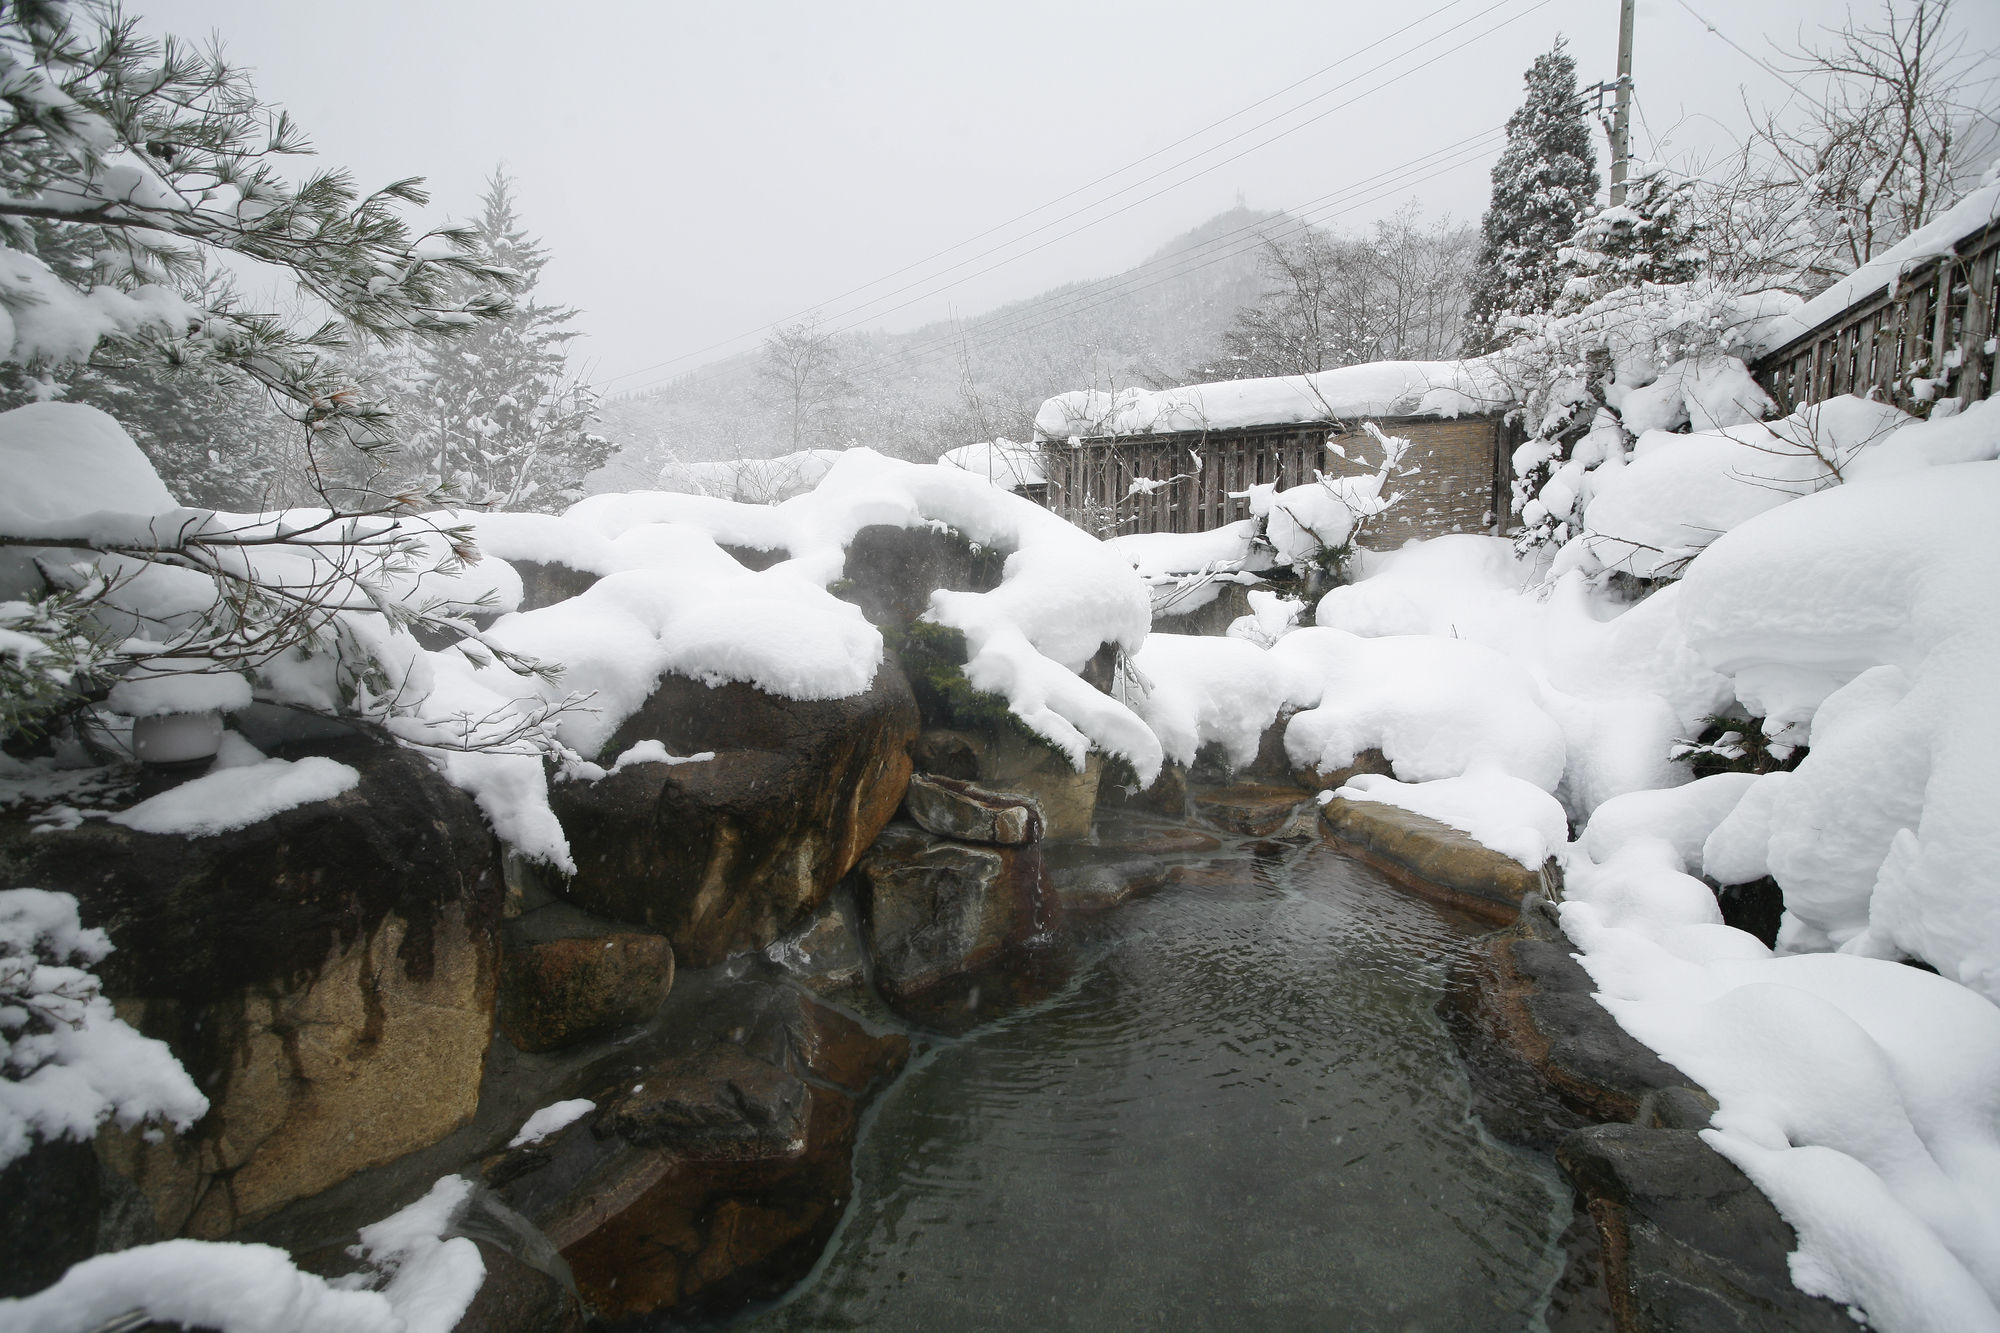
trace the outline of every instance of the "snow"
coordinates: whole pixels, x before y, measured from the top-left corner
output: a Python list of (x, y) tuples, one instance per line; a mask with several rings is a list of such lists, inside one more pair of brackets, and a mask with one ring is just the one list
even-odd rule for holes
[(20, 536), (76, 536), (89, 527), (89, 518), (100, 510), (150, 516), (177, 506), (138, 446), (111, 416), (91, 406), (41, 401), (0, 413), (0, 475), (8, 480), (0, 490), (0, 532)]
[(449, 1333), (461, 1320), (485, 1278), (484, 1262), (474, 1241), (461, 1236), (445, 1237), (472, 1195), (472, 1182), (452, 1175), (439, 1180), (417, 1203), (361, 1230), (354, 1252), (367, 1262), (363, 1272), (331, 1282), (298, 1269), (284, 1251), (268, 1245), (179, 1239), (99, 1255), (72, 1266), (56, 1284), (30, 1297), (0, 1301), (0, 1325), (17, 1333), (91, 1333), (137, 1311), (158, 1321), (231, 1333)]
[(1137, 706), (1140, 716), (1158, 737), (1166, 757), (1182, 765), (1191, 765), (1202, 745), (1220, 744), (1231, 770), (1243, 768), (1255, 759), (1263, 735), (1285, 700), (1285, 684), (1278, 666), (1264, 649), (1242, 638), (1153, 633), (1134, 657), (1133, 664), (1150, 689)]
[(1264, 528), (1261, 520), (1253, 517), (1224, 525), (1206, 532), (1131, 534), (1110, 539), (1109, 545), (1128, 560), (1150, 590), (1153, 617), (1187, 615), (1213, 602), (1227, 583), (1256, 584), (1259, 572), (1271, 568), (1274, 562), (1269, 550), (1259, 544)]
[(944, 453), (937, 461), (942, 465), (960, 468), (983, 477), (1006, 490), (1015, 491), (1025, 486), (1046, 485), (1047, 479), (1039, 445), (1014, 442), (1001, 437), (993, 441), (960, 446)]
[(1464, 640), (1413, 635), (1366, 639), (1338, 629), (1314, 626), (1285, 636), (1270, 651), (1290, 677), (1290, 701), (1303, 709), (1292, 718), (1285, 733), (1286, 754), (1295, 767), (1331, 770), (1349, 766), (1363, 749), (1380, 749), (1404, 782), (1422, 782), (1459, 776), (1482, 762), (1545, 791), (1553, 791), (1563, 776), (1566, 746), (1561, 728), (1538, 704), (1535, 684), (1529, 674), (1495, 650)]
[(1745, 934), (1719, 925), (1707, 887), (1670, 867), (1676, 853), (1662, 840), (1637, 839), (1600, 866), (1579, 849), (1568, 860), (1562, 920), (1606, 1006), (1624, 1027), (1715, 1096), (1721, 1106), (1703, 1137), (1768, 1193), (1801, 1237), (1791, 1270), (1801, 1289), (1861, 1308), (1875, 1327), (1891, 1330), (2000, 1329), (2000, 1010), (1972, 992), (1936, 976), (1877, 959), (1828, 954), (1776, 957)]
[(1893, 293), (1903, 277), (1939, 256), (1951, 253), (1955, 243), (2000, 217), (2000, 182), (1986, 182), (1966, 195), (1961, 201), (1788, 314), (1770, 322), (1759, 337), (1764, 351), (1774, 350), (1810, 332), (1839, 315), (1858, 302), (1882, 293)]
[(1704, 844), (1757, 780), (1756, 774), (1720, 773), (1673, 788), (1629, 792), (1607, 800), (1595, 809), (1581, 842), (1584, 849), (1594, 860), (1604, 863), (1631, 844), (1643, 838), (1660, 839), (1672, 847), (1684, 872), (1701, 869)]
[(1071, 391), (1046, 400), (1035, 416), (1036, 439), (1045, 440), (1226, 429), (1246, 426), (1317, 422), (1344, 418), (1414, 416), (1453, 417), (1506, 410), (1516, 402), (1497, 357), (1470, 360), (1430, 362), (1393, 361), (1343, 367), (1308, 375), (1230, 381), (1158, 391), (1130, 388), (1113, 393), (1098, 389)]
[(772, 504), (812, 490), (841, 455), (839, 450), (809, 449), (768, 458), (738, 459), (690, 464), (670, 463), (661, 472), (658, 483), (663, 490), (678, 491), (752, 504)]
[(112, 711), (135, 718), (210, 711), (235, 712), (252, 703), (251, 683), (239, 672), (217, 671), (212, 660), (197, 658), (153, 658), (143, 661), (111, 688), (106, 703)]
[[(74, 896), (27, 887), (0, 891), (0, 1167), (23, 1155), (36, 1140), (60, 1138), (89, 1140), (107, 1118), (128, 1129), (149, 1121), (163, 1121), (185, 1130), (208, 1111), (208, 1103), (164, 1044), (141, 1035), (117, 1017), (89, 969), (113, 950), (102, 930), (82, 928)], [(46, 1017), (32, 1019), (30, 1005)]]
[[(40, 259), (9, 247), (0, 247), (0, 361), (27, 366), (83, 362), (103, 337), (152, 331), (183, 334), (197, 312), (191, 304), (164, 286), (148, 284), (127, 292), (107, 283), (82, 292), (55, 275)], [(18, 92), (18, 81), (10, 80), (10, 92)]]
[(1619, 569), (1643, 578), (1676, 577), (1692, 557), (1723, 533), (1798, 496), (1831, 486), (1864, 452), (1912, 420), (1894, 406), (1843, 396), (1802, 409), (1774, 424), (1753, 423), (1688, 434), (1649, 433), (1640, 437), (1632, 461), (1598, 480), (1571, 553), (1558, 557), (1558, 569), (1573, 559), (1588, 571)]
[(1407, 809), (1469, 834), (1474, 840), (1535, 870), (1551, 855), (1561, 850), (1568, 840), (1568, 821), (1562, 805), (1544, 790), (1482, 761), (1458, 776), (1411, 784), (1378, 774), (1359, 774), (1332, 793), (1347, 800), (1380, 802)]
[(537, 1142), (559, 1131), (596, 1108), (596, 1103), (589, 1099), (578, 1098), (558, 1102), (542, 1108), (531, 1114), (507, 1146), (511, 1148)]
[(298, 760), (266, 759), (259, 763), (215, 769), (110, 816), (110, 821), (140, 832), (189, 836), (209, 836), (241, 828), (308, 803), (333, 799), (359, 785), (359, 772), (350, 766), (318, 756)]

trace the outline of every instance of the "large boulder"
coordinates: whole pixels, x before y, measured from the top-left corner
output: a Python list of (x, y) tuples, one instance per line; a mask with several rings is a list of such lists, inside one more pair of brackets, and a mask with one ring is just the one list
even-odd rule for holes
[(928, 832), (962, 841), (1007, 845), (1025, 844), (1041, 839), (1042, 817), (1032, 800), (1012, 794), (996, 792), (950, 778), (913, 774), (906, 795), (905, 805), (910, 818)]
[(66, 829), (32, 833), (24, 820), (0, 820), (0, 886), (40, 886), (76, 895), (84, 923), (106, 928), (116, 948), (97, 968), (121, 1018), (169, 1045), (212, 1104), (192, 1132), (155, 1142), (106, 1129), (97, 1142), (104, 1159), (145, 1191), (159, 1234), (216, 1237), (364, 1170), (433, 1143), (472, 1117), (492, 1028), (502, 887), (494, 838), (474, 804), (413, 751), (351, 738), (315, 743), (309, 749), (358, 769), (357, 787), (234, 831), (200, 837), (142, 833), (97, 819)]
[(886, 665), (866, 692), (848, 699), (807, 701), (782, 698), (737, 682), (714, 687), (670, 674), (605, 747), (613, 755), (642, 740), (658, 739), (680, 755), (714, 751), (714, 759), (682, 765), (636, 764), (594, 783), (574, 782), (557, 786), (552, 802), (567, 831), (578, 870), (565, 892), (584, 909), (668, 936), (681, 963), (699, 968), (770, 944), (808, 914), (853, 866), (901, 804), (910, 773), (909, 745), (917, 733), (917, 712), (906, 680)]
[(861, 527), (847, 547), (842, 596), (858, 605), (873, 624), (886, 627), (907, 625), (928, 610), (932, 592), (940, 589), (985, 592), (998, 587), (1006, 555), (992, 548), (976, 547), (955, 531), (882, 525)]
[(1036, 980), (1035, 954), (1051, 935), (1055, 904), (1039, 843), (1016, 846), (977, 845), (941, 838), (913, 825), (895, 824), (887, 828), (861, 864), (858, 874), (866, 940), (874, 965), (874, 983), (891, 1005), (907, 1016), (947, 1029), (962, 1028), (1025, 997), (1015, 990)]
[(1012, 729), (988, 732), (959, 728), (929, 728), (921, 734), (911, 752), (917, 768), (926, 774), (976, 783), (994, 795), (1031, 800), (1042, 817), (1043, 837), (1051, 841), (1071, 841), (1089, 838), (1103, 772), (1102, 758), (1093, 752), (1080, 771), (1061, 753)]
[(645, 1020), (658, 1010), (673, 984), (674, 958), (669, 942), (663, 936), (620, 930), (558, 902), (528, 913), (505, 926), (499, 1002), (500, 1031), (521, 1051), (540, 1052), (563, 1048)]
[(876, 1031), (787, 984), (772, 968), (733, 966), (693, 977), (683, 985), (659, 1030), (589, 1073), (582, 1085), (598, 1109), (545, 1141), (507, 1150), (486, 1163), (485, 1179), (559, 1247), (581, 1293), (602, 1320), (721, 1315), (747, 1302), (776, 1295), (809, 1270), (841, 1217), (851, 1190), (851, 1156), (860, 1106), (908, 1059), (908, 1039)]

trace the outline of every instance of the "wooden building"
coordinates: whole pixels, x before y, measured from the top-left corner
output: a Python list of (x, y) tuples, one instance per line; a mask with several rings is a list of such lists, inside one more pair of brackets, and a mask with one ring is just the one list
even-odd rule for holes
[(1870, 395), (1922, 414), (1951, 399), (1963, 406), (1992, 396), (1996, 347), (2000, 336), (2000, 198), (1991, 189), (1979, 191), (1925, 231), (1889, 251), (1808, 304), (1792, 321), (1803, 327), (1750, 367), (1783, 412), (1842, 394)]
[(1458, 416), (1373, 416), (1344, 420), (1044, 440), (1042, 444), (1048, 507), (1084, 529), (1105, 536), (1139, 533), (1207, 531), (1250, 516), (1248, 500), (1241, 495), (1251, 486), (1274, 483), (1282, 490), (1313, 482), (1317, 472), (1332, 476), (1373, 474), (1381, 461), (1380, 447), (1362, 429), (1362, 419), (1412, 443), (1399, 472), (1386, 489), (1403, 493), (1400, 501), (1371, 525), (1367, 544), (1385, 550), (1408, 539), (1457, 532), (1498, 532), (1509, 511), (1512, 453), (1520, 437), (1501, 412)]

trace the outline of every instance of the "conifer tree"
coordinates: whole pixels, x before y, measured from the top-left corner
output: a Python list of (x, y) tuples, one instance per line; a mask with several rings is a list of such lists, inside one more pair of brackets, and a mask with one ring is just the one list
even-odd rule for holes
[(1525, 76), (1527, 98), (1507, 122), (1508, 145), (1493, 168), (1491, 204), (1484, 217), (1468, 316), (1471, 350), (1487, 350), (1508, 340), (1507, 317), (1549, 312), (1562, 291), (1557, 251), (1569, 240), (1592, 205), (1599, 186), (1593, 143), (1577, 93), (1575, 62), (1560, 37), (1550, 51), (1537, 57)]
[(533, 293), (549, 253), (520, 223), (510, 180), (496, 169), (482, 198), (482, 212), (471, 230), (476, 257), (494, 267), (511, 271), (520, 279), (513, 310), (482, 323), (457, 340), (417, 345), (401, 408), (407, 428), (406, 460), (439, 478), (461, 502), (504, 509), (554, 508), (580, 497), (582, 477), (605, 462), (613, 446), (586, 428), (596, 417), (596, 395), (568, 371), (567, 344), (577, 334), (567, 327), (578, 311), (535, 301)]
[(1558, 254), (1564, 282), (1556, 313), (1577, 312), (1609, 294), (1647, 284), (1662, 286), (1691, 282), (1703, 272), (1707, 261), (1706, 224), (1695, 214), (1693, 182), (1657, 165), (1641, 171), (1630, 183), (1626, 203), (1597, 210), (1588, 217)]

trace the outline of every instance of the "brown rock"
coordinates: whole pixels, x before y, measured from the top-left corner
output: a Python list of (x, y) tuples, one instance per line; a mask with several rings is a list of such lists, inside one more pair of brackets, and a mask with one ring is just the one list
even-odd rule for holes
[(650, 1018), (669, 993), (674, 977), (674, 958), (668, 940), (656, 935), (622, 932), (535, 941), (521, 937), (524, 932), (510, 930), (503, 956), (499, 1001), (500, 1031), (520, 1050), (534, 1052), (553, 1050)]
[(1543, 890), (1545, 875), (1485, 846), (1463, 832), (1428, 817), (1383, 802), (1346, 800), (1335, 796), (1321, 810), (1331, 837), (1403, 886), (1448, 900), (1462, 909), (1501, 923), (1513, 920), (1525, 895)]
[(1191, 787), (1189, 797), (1191, 813), (1213, 827), (1232, 833), (1253, 837), (1271, 837), (1285, 833), (1310, 812), (1312, 800), (1297, 787), (1247, 783), (1219, 787)]
[(1294, 769), (1293, 776), (1295, 784), (1314, 792), (1336, 789), (1362, 774), (1394, 775), (1393, 765), (1379, 749), (1368, 749), (1358, 753), (1349, 765), (1331, 770), (1308, 768)]
[(923, 732), (911, 750), (918, 769), (928, 774), (977, 783), (993, 795), (1031, 800), (1043, 818), (1043, 837), (1053, 842), (1088, 838), (1104, 769), (1100, 755), (1088, 755), (1085, 769), (1078, 771), (1061, 753), (1010, 731), (995, 735), (934, 727)]
[(764, 955), (804, 985), (816, 991), (831, 991), (864, 981), (865, 964), (856, 909), (844, 888), (839, 890), (811, 914), (806, 921), (767, 949)]
[(864, 912), (864, 933), (875, 964), (875, 983), (892, 1003), (907, 1000), (954, 977), (976, 971), (1045, 929), (1048, 915), (1046, 873), (1038, 845), (1010, 848), (973, 846), (944, 840), (913, 826), (897, 824), (886, 829), (859, 868)]
[(785, 1289), (811, 1268), (847, 1203), (858, 1100), (902, 1067), (909, 1044), (900, 1034), (877, 1034), (757, 967), (746, 977), (698, 973), (687, 981), (664, 1018), (652, 1053), (618, 1056), (597, 1074), (599, 1111), (543, 1142), (508, 1151), (486, 1165), (487, 1181), (559, 1246), (584, 1297), (602, 1319), (717, 1315)]
[(1098, 810), (1138, 811), (1178, 820), (1186, 818), (1188, 811), (1188, 770), (1184, 766), (1168, 760), (1150, 787), (1128, 789), (1119, 783), (1111, 770), (1106, 769), (1101, 776), (1098, 798)]
[(665, 934), (684, 965), (705, 967), (733, 954), (766, 947), (810, 912), (854, 864), (900, 805), (911, 769), (907, 749), (918, 728), (914, 701), (900, 673), (885, 665), (865, 694), (841, 700), (795, 702), (736, 683), (714, 688), (670, 675), (605, 747), (612, 754), (643, 739), (660, 739), (677, 753), (716, 752), (715, 760), (681, 765), (639, 765), (595, 783), (564, 783), (553, 795), (579, 868), (567, 891), (573, 901), (593, 912)]
[(1010, 793), (1000, 793), (957, 780), (913, 774), (905, 798), (906, 809), (917, 825), (939, 836), (963, 841), (1005, 845), (1016, 845), (1040, 840), (1042, 819), (1033, 802)]
[(309, 803), (243, 829), (200, 838), (143, 834), (97, 820), (67, 831), (33, 835), (17, 824), (0, 823), (0, 885), (32, 884), (76, 893), (85, 923), (106, 927), (117, 949), (98, 968), (122, 1018), (169, 1045), (211, 1102), (211, 1113), (190, 1133), (155, 1144), (108, 1129), (98, 1140), (102, 1158), (146, 1192), (161, 1234), (215, 1237), (363, 1170), (433, 1143), (472, 1116), (492, 1027), (502, 883), (492, 834), (470, 798), (450, 787), (422, 757), (396, 747), (346, 739), (280, 753), (323, 753), (357, 768), (361, 784), (333, 800)]
[(843, 595), (861, 608), (871, 623), (881, 626), (907, 625), (928, 610), (932, 591), (940, 589), (985, 592), (999, 586), (1005, 555), (996, 549), (975, 547), (960, 534), (928, 527), (908, 528), (872, 524), (859, 530), (847, 547), (844, 576), (849, 588)]

